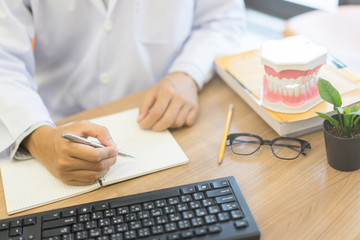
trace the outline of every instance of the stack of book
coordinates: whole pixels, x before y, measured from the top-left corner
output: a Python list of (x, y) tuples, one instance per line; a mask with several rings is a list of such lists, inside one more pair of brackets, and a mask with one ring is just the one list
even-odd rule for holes
[[(315, 131), (322, 128), (323, 119), (319, 117), (315, 112), (317, 111), (330, 114), (334, 114), (333, 106), (323, 101), (307, 111), (302, 113), (282, 113), (269, 110), (262, 105), (261, 91), (263, 83), (264, 69), (260, 59), (260, 50), (253, 50), (246, 52), (222, 57), (215, 59), (215, 68), (217, 73), (249, 106), (281, 136), (289, 136), (294, 137)], [(343, 106), (351, 106), (360, 102), (360, 80), (347, 72), (345, 68), (339, 68), (329, 56), (328, 64), (323, 65), (320, 70), (319, 76), (330, 81), (335, 86), (342, 96)]]

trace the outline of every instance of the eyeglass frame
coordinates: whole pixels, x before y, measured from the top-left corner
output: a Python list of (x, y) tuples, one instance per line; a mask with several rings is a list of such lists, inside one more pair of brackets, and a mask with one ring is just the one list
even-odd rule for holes
[[(301, 139), (289, 137), (279, 137), (272, 140), (265, 140), (258, 135), (257, 134), (245, 133), (232, 133), (234, 134), (229, 134), (227, 137), (226, 146), (230, 146), (231, 150), (234, 154), (246, 156), (254, 154), (254, 153), (260, 149), (262, 145), (269, 145), (274, 156), (280, 159), (287, 160), (293, 160), (295, 159), (301, 154), (305, 156), (308, 155), (304, 152), (306, 148), (312, 149), (311, 148), (311, 146), (309, 142)], [(299, 142), (301, 144), (301, 148), (297, 156), (292, 158), (284, 158), (277, 156), (272, 147), (273, 143), (280, 140), (290, 140)], [(240, 136), (244, 136), (253, 137), (257, 138), (260, 142), (259, 146), (252, 152), (251, 153), (243, 154), (234, 151), (232, 145), (233, 147), (233, 140)]]

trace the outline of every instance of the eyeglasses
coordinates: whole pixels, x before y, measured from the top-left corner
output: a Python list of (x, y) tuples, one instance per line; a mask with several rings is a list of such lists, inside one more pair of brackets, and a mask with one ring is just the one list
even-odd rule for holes
[(281, 137), (271, 140), (264, 140), (259, 136), (255, 134), (243, 133), (239, 133), (237, 134), (232, 134), (228, 135), (227, 140), (227, 146), (231, 146), (232, 152), (239, 155), (250, 155), (254, 153), (263, 145), (270, 145), (272, 153), (278, 158), (286, 160), (292, 160), (296, 158), (301, 154), (306, 156), (305, 149), (307, 148), (311, 149), (310, 143), (304, 140), (299, 139), (295, 138), (285, 137)]

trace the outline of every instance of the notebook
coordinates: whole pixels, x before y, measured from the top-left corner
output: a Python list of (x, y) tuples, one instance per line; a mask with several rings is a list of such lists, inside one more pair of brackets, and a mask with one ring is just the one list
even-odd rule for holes
[(7, 210), (8, 214), (12, 214), (43, 205), (92, 191), (112, 184), (177, 166), (188, 163), (189, 159), (183, 151), (169, 131), (165, 131), (157, 132), (149, 130), (142, 130), (137, 123), (138, 109), (132, 109), (130, 110), (89, 120), (92, 122), (107, 127), (118, 147), (122, 150), (135, 156), (136, 158), (130, 158), (118, 156), (116, 164), (112, 166), (110, 170), (102, 179), (102, 187), (99, 182), (88, 186), (71, 186), (65, 184), (55, 177), (51, 175), (48, 171), (38, 160), (34, 159), (24, 161), (12, 160), (6, 160), (1, 165), (1, 171)]

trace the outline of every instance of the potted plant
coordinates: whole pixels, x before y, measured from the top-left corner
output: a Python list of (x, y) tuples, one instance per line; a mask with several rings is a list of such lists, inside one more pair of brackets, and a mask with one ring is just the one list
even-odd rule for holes
[(329, 165), (334, 168), (341, 171), (353, 171), (360, 168), (360, 109), (359, 105), (355, 105), (350, 108), (348, 107), (341, 107), (342, 103), (341, 95), (339, 93), (332, 85), (329, 81), (319, 78), (318, 85), (319, 93), (321, 98), (332, 105), (336, 114), (332, 116), (330, 116), (320, 112), (315, 112), (321, 117), (325, 119), (323, 123), (324, 138), (325, 138), (326, 153)]

